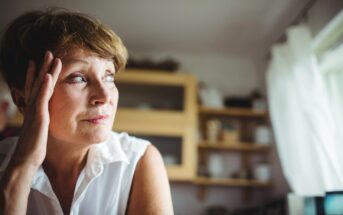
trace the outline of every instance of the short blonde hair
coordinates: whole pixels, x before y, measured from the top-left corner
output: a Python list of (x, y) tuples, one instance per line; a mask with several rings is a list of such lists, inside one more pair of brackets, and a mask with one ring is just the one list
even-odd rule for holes
[(1, 41), (0, 58), (0, 65), (5, 79), (9, 86), (20, 89), (24, 88), (26, 76), (26, 71), (29, 60), (33, 60), (40, 67), (46, 50), (52, 51), (55, 56), (62, 57), (69, 50), (73, 48), (79, 48), (96, 53), (99, 57), (113, 59), (116, 71), (120, 71), (124, 69), (126, 64), (128, 55), (127, 50), (119, 37), (113, 32), (111, 28), (103, 24), (99, 20), (85, 14), (75, 12), (71, 12), (64, 9), (49, 9), (46, 11), (33, 11), (25, 13), (14, 20), (8, 27)]

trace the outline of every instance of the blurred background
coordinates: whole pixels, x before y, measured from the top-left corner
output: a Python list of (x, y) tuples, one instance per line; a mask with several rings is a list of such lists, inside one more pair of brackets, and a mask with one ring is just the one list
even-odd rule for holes
[[(146, 0), (103, 0), (99, 1), (83, 0), (68, 1), (64, 0), (2, 0), (0, 10), (0, 36), (4, 32), (7, 24), (16, 17), (29, 10), (51, 7), (61, 7), (95, 16), (108, 25), (120, 36), (127, 47), (130, 55), (126, 71), (118, 75), (116, 82), (120, 93), (119, 108), (113, 129), (150, 140), (161, 151), (171, 184), (175, 215), (256, 214), (343, 214), (341, 195), (343, 188), (342, 128), (343, 104), (343, 45), (343, 0), (215, 0), (180, 0), (168, 1)], [(19, 134), (22, 119), (11, 100), (9, 91), (1, 78), (0, 87), (0, 139)]]

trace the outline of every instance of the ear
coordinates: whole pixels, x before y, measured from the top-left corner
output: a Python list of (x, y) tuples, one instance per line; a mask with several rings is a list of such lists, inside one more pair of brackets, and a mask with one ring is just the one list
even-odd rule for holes
[(18, 108), (21, 113), (23, 114), (24, 112), (24, 110), (26, 106), (24, 95), (24, 93), (20, 90), (16, 88), (11, 88), (11, 93), (12, 99), (15, 104)]

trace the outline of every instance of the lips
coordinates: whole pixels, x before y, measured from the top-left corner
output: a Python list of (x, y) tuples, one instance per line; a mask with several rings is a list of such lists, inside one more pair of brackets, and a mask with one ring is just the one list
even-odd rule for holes
[(81, 121), (85, 121), (93, 124), (103, 124), (109, 117), (109, 115), (95, 115), (97, 116), (93, 116), (89, 118), (83, 120)]

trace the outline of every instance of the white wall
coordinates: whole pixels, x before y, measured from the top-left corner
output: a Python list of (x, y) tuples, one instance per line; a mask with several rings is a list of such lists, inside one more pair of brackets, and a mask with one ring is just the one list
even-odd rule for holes
[(149, 58), (156, 60), (162, 60), (168, 57), (171, 57), (179, 62), (181, 66), (180, 70), (196, 75), (199, 81), (203, 81), (208, 84), (217, 87), (223, 95), (248, 95), (253, 89), (260, 88), (258, 80), (258, 75), (255, 70), (254, 62), (249, 58), (232, 55), (230, 56), (214, 53), (189, 53), (170, 51), (160, 52), (162, 51), (147, 51), (129, 50), (131, 56), (138, 59)]

